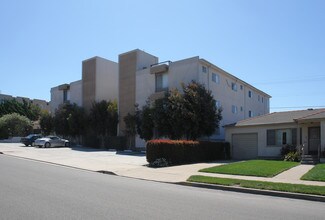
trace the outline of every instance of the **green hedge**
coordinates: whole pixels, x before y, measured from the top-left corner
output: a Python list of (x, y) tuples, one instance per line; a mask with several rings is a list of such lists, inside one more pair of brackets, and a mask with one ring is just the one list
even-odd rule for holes
[(146, 149), (146, 155), (148, 163), (153, 163), (157, 159), (161, 158), (165, 158), (169, 163), (174, 164), (184, 164), (216, 160), (225, 159), (230, 159), (230, 144), (227, 142), (192, 141), (180, 140), (152, 140), (147, 142)]

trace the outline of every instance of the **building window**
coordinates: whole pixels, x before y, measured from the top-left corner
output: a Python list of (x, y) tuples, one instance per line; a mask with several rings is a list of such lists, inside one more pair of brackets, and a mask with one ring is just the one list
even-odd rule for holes
[(251, 98), (252, 96), (252, 91), (248, 91), (248, 97)]
[(241, 105), (240, 110), (241, 111), (243, 111), (243, 107)]
[(297, 143), (297, 129), (269, 129), (271, 130), (267, 130), (267, 145), (270, 146), (280, 146), (289, 144), (295, 146)]
[(232, 106), (232, 112), (233, 114), (237, 114), (237, 106), (233, 105)]
[(260, 95), (258, 95), (258, 100), (260, 103)]
[(70, 97), (69, 96), (69, 91), (67, 90), (63, 90), (63, 102), (65, 102), (69, 101)]
[(237, 84), (235, 83), (231, 83), (231, 87), (233, 91), (237, 91)]
[(249, 117), (253, 117), (253, 112), (250, 110), (249, 109), (248, 116)]
[(243, 85), (240, 85), (240, 90), (243, 90)]
[(216, 83), (219, 83), (219, 75), (215, 74), (217, 73), (212, 73), (212, 81)]
[(261, 98), (262, 104), (264, 102), (264, 98), (262, 96)]
[(168, 89), (168, 77), (167, 73), (163, 73), (165, 74), (156, 74), (155, 78), (156, 82), (155, 81), (156, 87), (156, 92), (165, 91), (169, 90)]
[(203, 73), (207, 73), (207, 67), (203, 66), (202, 67), (202, 71)]

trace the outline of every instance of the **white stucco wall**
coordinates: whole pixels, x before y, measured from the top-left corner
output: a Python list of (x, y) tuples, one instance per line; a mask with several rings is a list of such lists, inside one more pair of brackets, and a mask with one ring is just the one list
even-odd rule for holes
[(109, 101), (118, 100), (118, 64), (115, 62), (111, 61), (98, 57), (96, 57), (96, 91), (95, 98), (96, 96), (96, 101), (100, 101), (104, 100)]
[[(225, 140), (230, 143), (232, 150), (232, 135), (235, 134), (256, 133), (258, 134), (258, 156), (261, 157), (273, 157), (280, 156), (280, 151), (282, 146), (267, 146), (267, 130), (270, 129), (290, 129), (297, 128), (297, 124), (293, 123), (289, 123), (291, 124), (285, 124), (257, 126), (230, 127), (226, 127), (226, 131)], [(304, 129), (303, 132), (303, 138), (305, 134), (305, 133)], [(299, 138), (297, 135), (297, 139), (299, 140)]]

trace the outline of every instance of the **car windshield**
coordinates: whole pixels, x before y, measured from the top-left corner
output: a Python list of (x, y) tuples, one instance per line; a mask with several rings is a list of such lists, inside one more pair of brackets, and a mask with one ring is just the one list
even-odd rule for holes
[(27, 136), (27, 138), (31, 138), (35, 136), (34, 134), (31, 134)]

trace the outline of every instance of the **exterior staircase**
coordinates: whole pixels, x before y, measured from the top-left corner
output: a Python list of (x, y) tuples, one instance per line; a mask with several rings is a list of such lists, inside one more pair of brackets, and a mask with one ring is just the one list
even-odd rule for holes
[(320, 160), (318, 155), (302, 155), (301, 162), (301, 164), (307, 164), (314, 165), (321, 162), (320, 161)]

